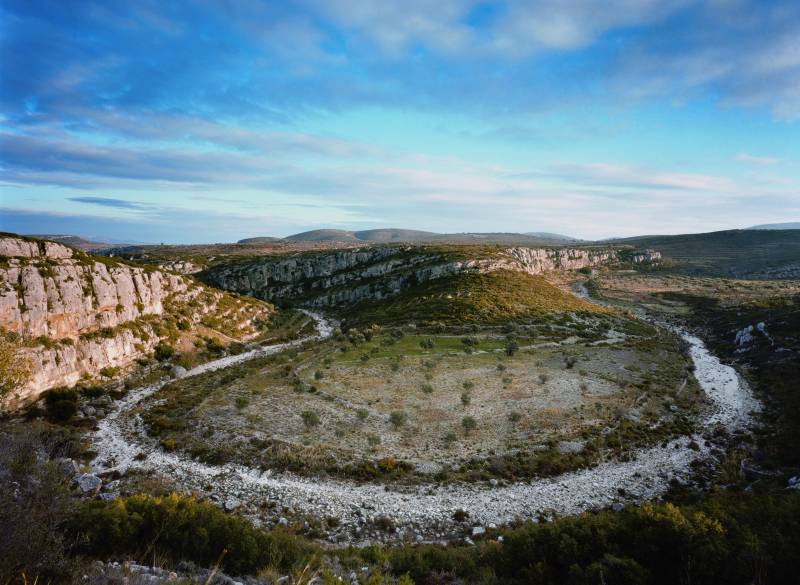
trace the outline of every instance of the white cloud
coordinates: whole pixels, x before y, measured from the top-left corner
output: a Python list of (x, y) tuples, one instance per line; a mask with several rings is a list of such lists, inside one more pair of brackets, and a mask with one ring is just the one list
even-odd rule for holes
[(746, 153), (739, 153), (734, 157), (737, 161), (764, 166), (769, 165), (773, 165), (781, 162), (781, 159), (773, 157), (762, 156), (758, 156)]

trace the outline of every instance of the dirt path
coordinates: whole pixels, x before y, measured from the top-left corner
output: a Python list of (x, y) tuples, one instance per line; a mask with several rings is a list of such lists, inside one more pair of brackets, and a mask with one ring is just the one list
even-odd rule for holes
[[(375, 518), (388, 517), (401, 529), (394, 535), (430, 540), (452, 537), (454, 533), (453, 512), (465, 509), (474, 525), (502, 524), (518, 518), (535, 518), (543, 514), (572, 514), (625, 501), (640, 501), (656, 498), (667, 489), (670, 479), (690, 477), (692, 460), (709, 456), (710, 448), (700, 436), (684, 436), (661, 446), (640, 450), (632, 461), (603, 463), (596, 467), (567, 474), (554, 478), (494, 487), (484, 484), (465, 484), (394, 489), (390, 486), (298, 477), (290, 474), (265, 472), (237, 465), (216, 466), (199, 463), (182, 454), (162, 452), (146, 435), (139, 417), (125, 416), (129, 409), (165, 385), (161, 383), (135, 390), (117, 404), (117, 409), (101, 422), (92, 439), (97, 456), (91, 465), (95, 472), (141, 470), (166, 476), (184, 489), (210, 496), (228, 509), (239, 508), (257, 519), (265, 502), (276, 502), (288, 512), (309, 513), (318, 518), (337, 516), (341, 523), (332, 539), (368, 542), (376, 537), (369, 527)], [(689, 344), (697, 380), (710, 399), (711, 407), (698, 427), (704, 430), (719, 424), (732, 432), (747, 425), (752, 411), (759, 406), (735, 371), (710, 353), (700, 339), (680, 329), (675, 329)], [(220, 359), (194, 368), (187, 375), (196, 375), (261, 355), (278, 352), (308, 340), (259, 348), (249, 353)], [(331, 326), (319, 316), (311, 314), (317, 322), (318, 338), (330, 336)], [(688, 445), (693, 441), (700, 445), (695, 450)]]

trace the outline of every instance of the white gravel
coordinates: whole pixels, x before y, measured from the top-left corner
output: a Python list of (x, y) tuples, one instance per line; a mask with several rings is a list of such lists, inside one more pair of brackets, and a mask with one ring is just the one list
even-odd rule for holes
[[(593, 468), (570, 473), (554, 478), (494, 487), (482, 484), (464, 484), (395, 488), (378, 484), (363, 484), (347, 481), (299, 477), (291, 474), (266, 472), (237, 465), (216, 466), (199, 463), (182, 454), (162, 452), (143, 431), (141, 419), (125, 415), (133, 406), (162, 387), (164, 382), (135, 390), (117, 404), (117, 409), (102, 421), (93, 437), (93, 447), (98, 454), (91, 466), (95, 473), (136, 469), (166, 476), (188, 491), (216, 495), (221, 503), (246, 504), (245, 509), (256, 510), (260, 504), (271, 501), (293, 512), (307, 512), (318, 517), (337, 516), (345, 529), (352, 529), (352, 538), (359, 541), (360, 528), (372, 518), (385, 516), (427, 538), (447, 536), (453, 513), (460, 509), (467, 511), (473, 524), (503, 523), (519, 518), (535, 518), (543, 514), (572, 514), (622, 501), (639, 501), (657, 498), (666, 490), (671, 478), (689, 478), (692, 460), (709, 456), (709, 448), (700, 436), (681, 437), (665, 445), (640, 450), (632, 461), (603, 463)], [(696, 367), (695, 376), (712, 403), (699, 427), (707, 431), (718, 424), (731, 432), (745, 427), (758, 406), (747, 385), (732, 368), (710, 353), (700, 339), (680, 329), (675, 329), (690, 345), (690, 355)], [(189, 371), (189, 376), (231, 365), (259, 355), (278, 352), (302, 341), (260, 348), (249, 353), (214, 361)], [(319, 337), (330, 336), (331, 326), (319, 316), (312, 314), (318, 325)], [(689, 449), (688, 444), (694, 440), (700, 445), (699, 450)]]

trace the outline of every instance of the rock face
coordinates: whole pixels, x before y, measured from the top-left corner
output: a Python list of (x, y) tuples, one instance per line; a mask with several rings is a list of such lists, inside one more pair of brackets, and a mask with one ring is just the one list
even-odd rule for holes
[[(351, 304), (366, 299), (382, 299), (415, 284), (464, 272), (487, 272), (499, 270), (516, 270), (537, 274), (558, 269), (579, 269), (623, 260), (620, 251), (612, 249), (541, 248), (516, 247), (489, 253), (478, 254), (474, 258), (433, 248), (401, 246), (386, 246), (326, 252), (297, 254), (289, 257), (262, 257), (249, 262), (217, 266), (200, 274), (200, 278), (221, 288), (271, 300), (289, 300), (316, 307)], [(634, 259), (623, 259), (635, 263), (654, 261), (661, 255), (656, 252), (643, 251)]]
[(0, 331), (16, 334), (29, 346), (24, 350), (33, 364), (33, 379), (17, 398), (31, 398), (54, 386), (73, 385), (84, 377), (92, 377), (107, 369), (122, 368), (151, 351), (164, 335), (164, 317), (181, 318), (190, 325), (202, 322), (209, 315), (223, 316), (228, 325), (233, 324), (235, 337), (255, 332), (254, 320), (268, 317), (269, 305), (230, 298), (227, 294), (209, 289), (186, 276), (108, 259), (99, 259), (57, 243), (4, 236), (0, 240)]

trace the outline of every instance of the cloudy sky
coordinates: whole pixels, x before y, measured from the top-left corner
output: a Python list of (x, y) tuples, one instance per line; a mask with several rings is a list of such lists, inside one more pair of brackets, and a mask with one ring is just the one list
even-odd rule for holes
[(510, 0), (503, 2), (448, 0), (303, 0), (279, 2), (253, 0), (131, 1), (0, 0), (0, 230), (33, 233), (75, 233), (100, 239), (178, 242), (229, 241), (255, 235), (284, 235), (321, 226), (346, 228), (403, 227), (439, 231), (551, 231), (589, 238), (655, 233), (697, 232), (800, 219), (800, 3), (795, 0)]

